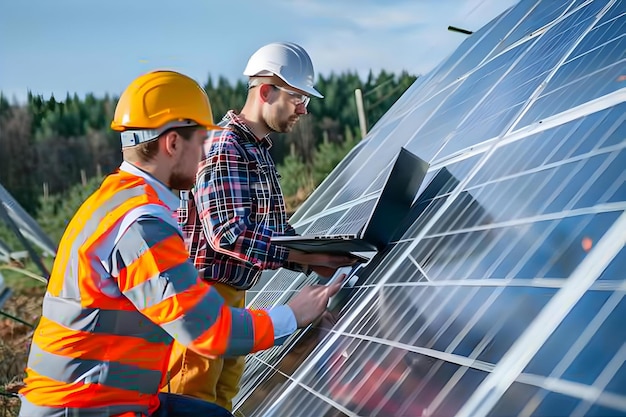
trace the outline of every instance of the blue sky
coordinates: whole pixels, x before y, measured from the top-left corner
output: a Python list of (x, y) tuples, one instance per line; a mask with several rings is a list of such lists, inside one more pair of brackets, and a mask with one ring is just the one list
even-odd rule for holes
[(81, 96), (90, 92), (102, 97), (106, 92), (117, 96), (136, 75), (157, 68), (167, 68), (182, 71), (204, 84), (210, 75), (216, 78), (222, 75), (231, 81), (243, 78), (242, 71), (250, 54), (267, 42), (284, 40), (299, 43), (309, 51), (317, 73), (326, 75), (351, 70), (365, 76), (371, 69), (376, 73), (382, 69), (394, 72), (405, 70), (417, 75), (426, 73), (452, 52), (464, 39), (464, 35), (447, 31), (448, 24), (476, 30), (518, 1), (511, 0), (237, 0), (221, 1), (211, 0), (3, 0), (0, 5), (0, 90), (6, 97), (24, 100), (28, 91), (62, 99), (69, 93)]

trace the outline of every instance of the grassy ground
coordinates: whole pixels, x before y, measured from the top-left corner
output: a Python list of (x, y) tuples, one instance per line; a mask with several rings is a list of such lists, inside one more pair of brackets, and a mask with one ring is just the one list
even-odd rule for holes
[[(0, 417), (15, 417), (19, 409), (19, 400), (4, 394), (15, 393), (20, 388), (33, 329), (30, 325), (35, 325), (40, 316), (42, 298), (45, 291), (45, 285), (31, 276), (40, 274), (33, 264), (27, 263), (23, 268), (9, 269), (7, 265), (0, 265), (0, 271), (4, 277), (7, 285), (12, 291), (12, 295), (2, 308), (2, 312), (14, 318), (10, 318), (4, 315), (0, 315), (0, 394)], [(17, 272), (23, 269), (30, 276), (24, 275), (24, 272)], [(52, 263), (49, 259), (48, 266)]]

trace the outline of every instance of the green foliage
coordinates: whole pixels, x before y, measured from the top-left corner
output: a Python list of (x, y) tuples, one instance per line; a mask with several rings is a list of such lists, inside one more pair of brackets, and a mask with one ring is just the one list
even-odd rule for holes
[(32, 131), (37, 140), (43, 142), (52, 137), (78, 137), (94, 130), (107, 130), (115, 109), (116, 98), (112, 99), (108, 97), (99, 100), (91, 94), (86, 95), (85, 99), (81, 100), (76, 94), (73, 96), (67, 95), (64, 101), (58, 102), (53, 95), (47, 102), (40, 96), (35, 96), (29, 93), (27, 106), (33, 116)]
[[(87, 181), (86, 185), (78, 184), (74, 186), (65, 192), (52, 195), (46, 198), (40, 196), (40, 208), (35, 219), (43, 230), (57, 246), (68, 223), (80, 206), (99, 186), (103, 179), (94, 177)], [(19, 240), (11, 230), (4, 223), (0, 223), (0, 240), (4, 243), (12, 250), (16, 251), (25, 250)]]
[[(58, 239), (81, 199), (94, 189), (93, 179), (85, 189), (76, 185), (86, 178), (99, 177), (116, 168), (121, 161), (119, 135), (109, 129), (118, 97), (107, 96), (100, 99), (89, 93), (83, 98), (69, 94), (61, 101), (53, 96), (47, 99), (39, 95), (29, 93), (27, 103), (23, 105), (12, 103), (0, 92), (0, 182), (32, 216), (38, 219), (53, 239)], [(372, 127), (416, 78), (406, 73), (397, 75), (383, 71), (376, 75), (370, 73), (364, 81), (356, 73), (350, 72), (319, 77), (315, 86), (325, 95), (324, 99), (312, 99), (308, 109), (309, 115), (302, 118), (292, 133), (274, 135), (271, 151), (283, 177), (282, 183), (286, 197), (300, 195), (299, 200), (310, 193), (328, 174), (350, 149), (361, 139), (354, 92), (358, 87), (362, 90), (368, 127)], [(241, 110), (246, 98), (247, 86), (243, 79), (231, 84), (225, 77), (209, 77), (205, 88), (211, 100), (215, 122), (219, 121), (229, 109)], [(46, 200), (41, 197), (45, 189), (49, 196)]]
[(6, 245), (12, 250), (16, 250), (16, 248), (21, 248), (21, 245), (16, 235), (11, 231), (7, 225), (0, 221), (0, 241)]
[(0, 117), (5, 114), (9, 109), (10, 111), (11, 106), (6, 96), (1, 92), (0, 93)]
[(56, 244), (58, 244), (70, 220), (82, 204), (101, 184), (103, 178), (94, 177), (87, 181), (85, 185), (79, 184), (75, 185), (65, 192), (53, 195), (46, 198), (41, 197), (40, 208), (36, 219), (43, 230), (52, 240)]
[(285, 158), (283, 163), (277, 168), (281, 175), (281, 187), (284, 195), (291, 196), (296, 194), (299, 189), (307, 185), (307, 183), (311, 183), (311, 176), (310, 171), (306, 164), (301, 159), (301, 158), (295, 155), (290, 155)]
[(32, 117), (27, 109), (17, 106), (11, 106), (0, 113), (0, 182), (30, 214), (35, 214), (37, 206), (37, 187), (32, 174), (37, 172), (37, 161), (35, 144), (30, 129)]
[(314, 151), (311, 164), (305, 164), (299, 156), (291, 154), (285, 158), (282, 164), (277, 167), (281, 175), (281, 186), (285, 195), (290, 197), (300, 194), (296, 200), (300, 202), (304, 200), (327, 176), (357, 143), (355, 136), (349, 126), (346, 126), (345, 139), (341, 142), (331, 142), (326, 138)]
[(240, 80), (236, 82), (234, 86), (231, 86), (228, 80), (224, 77), (219, 77), (217, 83), (214, 83), (213, 78), (210, 76), (204, 88), (210, 98), (212, 110), (215, 122), (219, 122), (229, 109), (233, 109), (237, 111), (241, 109), (245, 102), (247, 91), (247, 84)]
[[(40, 209), (36, 219), (42, 229), (57, 246), (60, 241), (69, 221), (82, 204), (101, 184), (103, 178), (91, 178), (84, 186), (79, 183), (65, 192), (53, 195), (46, 198), (41, 197)], [(0, 265), (0, 268), (9, 285), (14, 289), (38, 285), (42, 285), (38, 281), (25, 277), (23, 273), (19, 273), (15, 270), (10, 269), (8, 265)], [(4, 223), (0, 223), (0, 240), (13, 251), (25, 250), (18, 238)], [(38, 275), (42, 273), (30, 258), (27, 258), (23, 267), (25, 271)], [(53, 258), (46, 257), (42, 260), (50, 272)], [(16, 269), (23, 269), (17, 265)]]
[(400, 96), (417, 78), (403, 71), (399, 76), (382, 71), (376, 77), (370, 72), (367, 82), (363, 89), (364, 110), (366, 115), (367, 123), (370, 129), (397, 100)]
[(356, 144), (357, 142), (349, 126), (346, 126), (346, 130), (345, 139), (341, 142), (324, 141), (317, 147), (314, 155), (312, 167), (312, 176), (315, 186), (319, 185)]

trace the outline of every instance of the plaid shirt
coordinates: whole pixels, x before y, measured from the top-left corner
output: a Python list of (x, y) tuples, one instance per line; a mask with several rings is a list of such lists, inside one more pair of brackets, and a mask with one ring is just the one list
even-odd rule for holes
[(204, 145), (204, 157), (200, 164), (194, 188), (189, 192), (181, 192), (181, 205), (178, 212), (179, 222), (193, 262), (207, 280), (225, 283), (242, 290), (248, 289), (255, 284), (263, 270), (283, 267), (303, 273), (303, 266), (286, 261), (289, 252), (287, 248), (270, 244), (273, 233), (292, 235), (296, 234), (292, 226), (288, 224), (283, 196), (276, 167), (268, 151), (272, 144), (268, 136), (258, 139), (234, 112), (230, 110), (219, 124), (228, 130), (211, 132)]

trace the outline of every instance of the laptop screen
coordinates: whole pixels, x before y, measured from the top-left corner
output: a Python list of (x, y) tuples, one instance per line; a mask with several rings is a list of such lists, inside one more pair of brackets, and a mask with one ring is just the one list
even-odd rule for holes
[(380, 249), (389, 244), (397, 228), (401, 225), (403, 220), (408, 214), (420, 186), (424, 179), (429, 168), (428, 163), (402, 147), (399, 153), (385, 183), (377, 204), (366, 224), (363, 235), (363, 239), (373, 244)]

